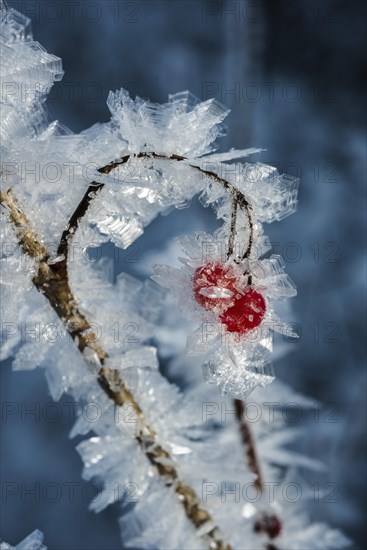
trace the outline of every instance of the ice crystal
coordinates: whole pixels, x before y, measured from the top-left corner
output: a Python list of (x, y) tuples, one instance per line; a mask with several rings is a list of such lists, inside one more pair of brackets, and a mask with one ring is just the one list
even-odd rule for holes
[(47, 550), (47, 547), (43, 543), (44, 536), (42, 532), (38, 530), (35, 530), (22, 541), (15, 546), (9, 544), (4, 542), (0, 542), (0, 550)]
[[(92, 422), (80, 412), (70, 435), (83, 437), (77, 448), (84, 462), (84, 478), (97, 480), (102, 490), (90, 506), (98, 512), (117, 499), (121, 505), (120, 525), (125, 547), (147, 548), (214, 548), (216, 532), (234, 548), (263, 548), (265, 541), (254, 532), (253, 519), (265, 503), (252, 504), (241, 499), (226, 499), (226, 490), (257, 480), (257, 475), (246, 462), (237, 423), (219, 422), (210, 412), (221, 406), (232, 407), (228, 395), (242, 397), (256, 386), (264, 386), (275, 377), (270, 365), (272, 352), (271, 329), (290, 335), (289, 327), (276, 315), (276, 300), (294, 296), (295, 288), (284, 272), (284, 265), (278, 256), (263, 257), (269, 246), (261, 223), (279, 220), (295, 210), (297, 179), (279, 174), (274, 168), (261, 164), (231, 162), (261, 151), (253, 149), (215, 153), (228, 109), (214, 100), (201, 102), (187, 92), (172, 95), (162, 106), (140, 98), (132, 99), (124, 89), (109, 94), (108, 101), (112, 120), (75, 135), (58, 122), (49, 120), (43, 105), (52, 84), (62, 76), (61, 61), (33, 41), (29, 19), (2, 6), (0, 36), (2, 55), (2, 181), (4, 206), (1, 210), (1, 301), (4, 320), (2, 358), (14, 356), (14, 369), (44, 368), (51, 395), (56, 401), (66, 392), (82, 406), (98, 402), (99, 414)], [(224, 222), (217, 234), (183, 237), (181, 241), (187, 256), (180, 270), (159, 266), (156, 275), (163, 284), (173, 289), (188, 315), (212, 325), (204, 340), (199, 328), (189, 336), (189, 358), (182, 351), (171, 358), (169, 350), (179, 352), (177, 333), (183, 326), (166, 292), (150, 280), (142, 282), (124, 273), (115, 278), (108, 260), (90, 261), (88, 251), (110, 241), (117, 247), (128, 248), (158, 215), (187, 205), (195, 195)], [(226, 256), (233, 212), (233, 198), (242, 192), (253, 215), (252, 224), (243, 208), (237, 211), (237, 231), (231, 244), (237, 260), (251, 241), (252, 247), (241, 267), (251, 268), (253, 283), (265, 295), (269, 305), (259, 338), (225, 339), (215, 323), (215, 310), (204, 315), (192, 301), (191, 272), (201, 262), (203, 249), (213, 257)], [(293, 463), (314, 468), (321, 465), (284, 450), (293, 435), (278, 418), (276, 428), (263, 420), (254, 426), (267, 479), (280, 479), (283, 471)], [(341, 535), (320, 524), (308, 524), (302, 512), (278, 502), (285, 533), (278, 543), (285, 548), (316, 548), (321, 541), (324, 548), (340, 548), (347, 543)], [(67, 272), (68, 287), (51, 308), (50, 289), (36, 278), (51, 272), (56, 279), (61, 269)], [(184, 393), (162, 375), (158, 363), (159, 351), (191, 383)], [(37, 530), (15, 548), (19, 550), (44, 550), (41, 533)], [(110, 486), (127, 487), (128, 483), (138, 485), (134, 502), (124, 490), (116, 497)], [(191, 516), (198, 510), (207, 519), (196, 523)], [(288, 392), (275, 384), (274, 391), (283, 396)], [(198, 373), (202, 362), (208, 385)], [(261, 408), (271, 394), (261, 394)], [(60, 314), (60, 303), (67, 295), (65, 309)], [(79, 218), (81, 200), (86, 207)], [(107, 382), (103, 375), (107, 370), (111, 375)], [(272, 386), (254, 392), (269, 392)], [(13, 548), (2, 542), (1, 549)], [(218, 395), (217, 385), (226, 396)]]

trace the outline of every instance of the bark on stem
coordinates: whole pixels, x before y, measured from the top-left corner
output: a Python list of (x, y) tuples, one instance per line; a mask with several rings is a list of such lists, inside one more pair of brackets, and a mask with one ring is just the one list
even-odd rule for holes
[[(197, 530), (206, 523), (213, 522), (211, 515), (203, 506), (201, 501), (195, 491), (181, 480), (173, 460), (170, 455), (161, 445), (156, 442), (156, 433), (146, 421), (143, 412), (131, 393), (119, 376), (117, 371), (105, 366), (105, 360), (109, 354), (102, 348), (94, 343), (97, 339), (88, 321), (80, 311), (69, 285), (67, 267), (67, 254), (64, 255), (64, 259), (54, 264), (48, 264), (50, 256), (46, 248), (40, 243), (25, 214), (19, 207), (15, 198), (10, 190), (0, 193), (0, 202), (8, 209), (10, 218), (16, 229), (19, 242), (24, 252), (38, 263), (38, 274), (33, 278), (33, 282), (38, 291), (43, 294), (65, 325), (81, 353), (87, 348), (96, 352), (101, 365), (98, 375), (98, 380), (102, 388), (118, 407), (128, 403), (133, 406), (138, 419), (138, 431), (136, 438), (147, 458), (154, 467), (164, 483), (173, 488), (184, 508), (187, 517)], [(207, 533), (201, 536), (207, 541), (209, 549), (222, 550), (232, 550), (231, 546), (223, 541), (217, 527), (212, 527)], [(67, 251), (68, 239), (59, 244)], [(71, 217), (75, 220), (75, 229), (80, 218)], [(120, 388), (117, 392), (115, 389), (116, 385)]]
[[(254, 438), (250, 426), (245, 417), (246, 405), (242, 400), (235, 399), (234, 404), (237, 422), (238, 421), (243, 444), (246, 450), (246, 457), (250, 470), (257, 476), (253, 483), (254, 487), (262, 494), (265, 488), (259, 460), (257, 454)], [(280, 534), (282, 526), (280, 519), (273, 513), (269, 514), (267, 510), (260, 512), (260, 516), (255, 522), (254, 528), (255, 532), (265, 532), (271, 540), (275, 538)], [(266, 550), (279, 550), (271, 541), (266, 545)]]
[[(241, 259), (250, 259), (253, 244), (254, 234), (254, 226), (251, 213), (251, 206), (244, 194), (233, 186), (230, 182), (219, 176), (214, 172), (206, 170), (198, 166), (190, 164), (190, 167), (206, 175), (224, 187), (229, 192), (232, 197), (232, 208), (230, 234), (229, 236), (227, 257), (233, 256), (234, 250), (234, 243), (236, 235), (236, 230), (237, 208), (240, 207), (246, 214), (249, 226), (249, 240), (245, 251)], [(94, 182), (90, 185), (70, 219), (67, 227), (63, 233), (60, 242), (58, 250), (58, 255), (64, 255), (67, 251), (67, 241), (77, 228), (78, 222), (84, 215), (94, 197), (92, 193), (96, 192), (103, 188), (105, 184), (101, 183), (99, 184)], [(116, 161), (99, 169), (99, 173), (108, 174), (117, 167), (126, 163), (132, 158), (138, 158), (145, 159), (152, 158), (170, 161), (181, 161), (188, 160), (183, 156), (176, 155), (166, 156), (152, 153), (140, 153), (136, 155), (127, 155)], [(249, 284), (252, 284), (250, 279)]]
[[(10, 190), (0, 193), (0, 202), (8, 209), (10, 218), (16, 229), (19, 242), (24, 252), (38, 262), (38, 271), (33, 282), (38, 291), (43, 294), (65, 325), (81, 353), (88, 348), (96, 353), (101, 365), (98, 375), (98, 380), (101, 387), (117, 406), (127, 403), (132, 405), (139, 422), (139, 429), (136, 438), (151, 463), (167, 486), (172, 486), (183, 506), (187, 517), (197, 529), (213, 519), (203, 506), (195, 491), (179, 479), (178, 472), (168, 452), (155, 441), (156, 433), (146, 421), (142, 410), (130, 391), (121, 379), (117, 371), (106, 366), (104, 361), (108, 356), (106, 351), (95, 343), (97, 339), (88, 320), (79, 310), (77, 302), (70, 288), (68, 277), (68, 245), (78, 226), (79, 222), (85, 215), (90, 204), (105, 184), (92, 183), (87, 190), (70, 219), (61, 237), (57, 252), (63, 259), (53, 264), (48, 263), (50, 256), (46, 248), (40, 243), (25, 214), (19, 207), (15, 198)], [(253, 225), (251, 217), (251, 208), (245, 196), (231, 184), (214, 173), (190, 164), (192, 168), (200, 171), (215, 180), (231, 193), (235, 207), (234, 221), (231, 225), (228, 248), (231, 256), (233, 253), (234, 241), (236, 233), (236, 214), (238, 206), (245, 211), (248, 219), (250, 232), (248, 245), (242, 259), (250, 257), (253, 240)], [(230, 545), (223, 541), (217, 527), (213, 527), (204, 536), (211, 550), (232, 550)], [(186, 157), (175, 155), (168, 157), (151, 153), (139, 153), (136, 158), (156, 158), (182, 162)], [(101, 173), (107, 174), (120, 165), (125, 163), (132, 157), (128, 155), (113, 163), (99, 169)]]
[(242, 442), (246, 450), (247, 461), (250, 469), (256, 476), (254, 483), (254, 485), (262, 494), (264, 487), (260, 464), (258, 458), (252, 433), (249, 425), (245, 418), (245, 404), (242, 400), (235, 399), (234, 404), (236, 415), (240, 430)]

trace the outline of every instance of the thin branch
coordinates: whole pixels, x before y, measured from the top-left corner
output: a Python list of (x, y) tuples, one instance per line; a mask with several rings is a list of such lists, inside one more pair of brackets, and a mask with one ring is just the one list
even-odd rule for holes
[[(190, 164), (190, 167), (203, 173), (220, 184), (229, 191), (232, 197), (232, 206), (231, 223), (227, 257), (233, 256), (234, 250), (234, 245), (236, 234), (236, 229), (237, 207), (239, 206), (246, 214), (249, 226), (249, 237), (248, 244), (241, 260), (250, 259), (253, 244), (254, 232), (254, 226), (251, 213), (251, 206), (243, 193), (237, 189), (229, 182), (219, 176), (214, 172), (203, 169), (201, 167)], [(67, 255), (67, 239), (72, 236), (77, 227), (79, 221), (86, 213), (90, 204), (94, 197), (96, 192), (103, 188), (105, 184), (93, 182), (88, 188), (76, 209), (71, 217), (65, 230), (62, 235), (58, 249), (58, 255)], [(116, 161), (99, 169), (99, 173), (108, 174), (117, 167), (126, 163), (132, 158), (154, 158), (164, 160), (185, 161), (186, 157), (178, 155), (172, 155), (169, 157), (152, 152), (150, 153), (140, 153), (133, 156), (127, 155)], [(251, 284), (251, 274), (249, 277), (249, 284)]]
[[(98, 375), (99, 385), (118, 407), (128, 402), (132, 405), (139, 421), (139, 432), (136, 438), (143, 449), (149, 461), (154, 465), (166, 484), (173, 487), (184, 507), (187, 516), (196, 528), (212, 520), (211, 516), (202, 506), (200, 499), (190, 487), (179, 480), (178, 473), (168, 452), (155, 441), (156, 433), (147, 423), (140, 407), (120, 377), (117, 371), (106, 366), (105, 359), (109, 356), (103, 348), (94, 344), (97, 339), (88, 320), (80, 311), (69, 284), (67, 263), (69, 242), (77, 229), (80, 221), (86, 213), (92, 201), (105, 184), (93, 182), (88, 188), (71, 217), (61, 237), (57, 253), (63, 259), (53, 264), (49, 264), (49, 253), (39, 242), (26, 216), (19, 207), (10, 190), (0, 195), (0, 202), (7, 207), (11, 220), (17, 229), (18, 238), (23, 251), (38, 262), (38, 273), (33, 279), (34, 285), (46, 298), (66, 327), (81, 353), (87, 348), (95, 352), (101, 365)], [(197, 166), (189, 165), (215, 180), (231, 193), (233, 200), (232, 220), (230, 232), (229, 253), (233, 254), (236, 226), (237, 205), (245, 211), (248, 219), (250, 231), (249, 240), (243, 259), (250, 258), (253, 239), (253, 225), (251, 217), (251, 208), (245, 196), (231, 184), (213, 172), (205, 170)], [(223, 542), (219, 536), (218, 528), (214, 527), (205, 536), (211, 549), (222, 550), (231, 550), (231, 546)], [(187, 159), (178, 155), (166, 156), (153, 153), (139, 153), (136, 158), (156, 158), (169, 160), (182, 161)], [(114, 169), (128, 161), (132, 157), (128, 155), (119, 160), (99, 169), (100, 173), (108, 174)]]
[[(91, 202), (94, 198), (96, 193), (104, 187), (104, 184), (100, 183), (98, 184), (94, 182), (88, 188), (80, 202), (69, 220), (66, 228), (63, 232), (60, 241), (57, 252), (58, 256), (66, 256), (68, 249), (68, 240), (73, 234), (78, 226), (79, 220), (83, 218), (87, 211)], [(130, 155), (121, 158), (118, 162), (112, 163), (98, 170), (100, 173), (107, 174), (120, 165), (122, 165), (130, 159)]]
[(260, 465), (256, 451), (254, 439), (249, 425), (245, 418), (245, 403), (238, 399), (234, 399), (234, 405), (236, 414), (236, 418), (239, 426), (243, 444), (246, 450), (247, 461), (250, 469), (256, 476), (254, 483), (254, 486), (262, 493), (264, 489), (264, 485)]
[(237, 211), (238, 205), (238, 199), (237, 194), (232, 198), (231, 217), (230, 232), (228, 244), (227, 259), (228, 259), (233, 255), (234, 249), (234, 243), (236, 232)]
[[(194, 165), (190, 165), (190, 166), (199, 170), (215, 180), (231, 193), (233, 199), (237, 201), (238, 206), (245, 211), (248, 220), (249, 226), (249, 238), (247, 247), (242, 257), (242, 260), (250, 258), (251, 253), (253, 244), (254, 232), (254, 227), (252, 219), (251, 210), (251, 206), (244, 194), (235, 187), (225, 179), (220, 177), (214, 172), (206, 170)], [(231, 224), (230, 235), (230, 239), (234, 241), (236, 234), (235, 228)]]
[[(60, 261), (54, 264), (47, 264), (50, 257), (45, 248), (41, 245), (26, 216), (19, 207), (10, 189), (9, 190), (0, 194), (0, 202), (8, 209), (10, 218), (16, 229), (20, 245), (25, 253), (38, 262), (38, 273), (33, 279), (34, 285), (47, 299), (54, 310), (65, 325), (81, 353), (87, 348), (91, 349), (96, 352), (101, 365), (98, 375), (98, 380), (101, 387), (117, 406), (121, 406), (126, 403), (131, 404), (137, 416), (139, 428), (136, 438), (147, 458), (156, 469), (163, 482), (168, 486), (172, 486), (184, 508), (187, 517), (196, 529), (213, 520), (194, 490), (179, 479), (178, 472), (170, 455), (156, 440), (156, 433), (146, 421), (140, 406), (119, 376), (118, 371), (105, 366), (105, 360), (108, 356), (107, 352), (95, 344), (96, 336), (84, 315), (80, 313), (78, 306), (69, 285), (67, 267), (67, 255)], [(222, 540), (218, 528), (213, 526), (203, 537), (208, 543), (209, 548), (214, 550), (232, 550), (231, 546)], [(69, 224), (68, 235), (64, 233), (60, 244), (66, 252), (71, 232)], [(86, 212), (90, 199), (85, 209), (86, 195), (78, 207), (80, 212)], [(74, 232), (78, 225), (80, 218), (73, 215)], [(116, 384), (119, 389), (115, 390)]]
[[(240, 431), (242, 438), (242, 442), (246, 450), (246, 457), (250, 469), (256, 476), (253, 486), (262, 494), (265, 488), (260, 465), (252, 432), (250, 426), (245, 417), (246, 405), (242, 400), (234, 399), (234, 405), (236, 414), (236, 418), (239, 424)], [(258, 533), (266, 533), (271, 540), (277, 537), (280, 533), (282, 528), (282, 524), (279, 518), (274, 514), (269, 514), (267, 510), (260, 512), (260, 516), (256, 520), (254, 526), (254, 531)], [(266, 545), (266, 550), (278, 550), (274, 544), (271, 542)]]

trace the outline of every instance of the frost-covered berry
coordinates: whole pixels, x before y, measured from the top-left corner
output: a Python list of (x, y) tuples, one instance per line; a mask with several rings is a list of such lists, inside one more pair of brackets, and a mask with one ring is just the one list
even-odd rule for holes
[(210, 310), (219, 308), (222, 310), (228, 308), (233, 302), (233, 298), (238, 292), (235, 287), (238, 278), (234, 275), (232, 267), (219, 263), (207, 263), (196, 269), (193, 278), (193, 288), (196, 301), (204, 308)]
[(196, 301), (203, 307), (208, 310), (212, 310), (217, 312), (222, 323), (227, 327), (228, 331), (243, 334), (255, 328), (262, 322), (266, 309), (266, 305), (265, 300), (261, 294), (250, 287), (245, 287), (242, 291), (240, 280), (231, 265), (227, 265), (219, 263), (208, 263), (196, 269), (193, 278), (193, 288)]
[(254, 532), (259, 533), (264, 532), (272, 539), (277, 537), (281, 534), (282, 528), (282, 524), (278, 517), (274, 515), (263, 514), (255, 523), (254, 528)]
[(226, 325), (227, 329), (231, 332), (243, 334), (257, 327), (262, 321), (266, 311), (266, 305), (265, 300), (261, 294), (249, 287), (244, 290), (243, 294), (237, 295), (233, 305), (224, 311), (220, 316), (222, 323)]

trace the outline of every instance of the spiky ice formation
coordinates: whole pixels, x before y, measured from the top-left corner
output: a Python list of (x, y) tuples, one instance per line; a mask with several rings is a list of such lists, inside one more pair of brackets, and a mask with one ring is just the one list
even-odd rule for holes
[[(253, 149), (216, 154), (216, 139), (224, 133), (222, 122), (229, 111), (213, 99), (202, 103), (187, 92), (171, 95), (167, 104), (159, 105), (137, 98), (133, 101), (124, 90), (109, 94), (111, 121), (75, 135), (55, 121), (49, 121), (42, 105), (53, 82), (62, 76), (61, 61), (43, 50), (32, 38), (29, 21), (15, 11), (2, 9), (0, 42), (6, 61), (1, 67), (8, 86), (3, 93), (3, 155), (1, 229), (4, 244), (1, 260), (2, 315), (5, 320), (3, 357), (14, 356), (15, 369), (44, 368), (50, 391), (56, 401), (66, 392), (79, 403), (81, 411), (90, 403), (98, 403), (99, 413), (92, 423), (80, 412), (70, 436), (91, 434), (77, 445), (85, 465), (83, 477), (98, 480), (102, 491), (91, 507), (98, 512), (117, 499), (121, 502), (121, 530), (125, 546), (144, 548), (263, 548), (267, 538), (254, 532), (254, 519), (264, 504), (250, 507), (248, 502), (224, 500), (222, 487), (256, 483), (257, 476), (246, 462), (236, 425), (202, 421), (202, 403), (218, 399), (214, 385), (197, 385), (185, 394), (161, 375), (155, 343), (160, 341), (159, 326), (166, 293), (151, 281), (141, 282), (122, 273), (115, 281), (111, 264), (105, 259), (91, 263), (87, 251), (109, 241), (124, 249), (136, 240), (155, 217), (175, 207), (182, 208), (197, 194), (205, 205), (213, 205), (224, 226), (214, 238), (231, 245), (234, 261), (251, 239), (251, 249), (245, 261), (262, 268), (252, 272), (253, 281), (271, 299), (295, 294), (278, 258), (262, 259), (268, 245), (260, 223), (281, 219), (295, 210), (297, 179), (279, 175), (276, 170), (263, 164), (229, 163), (261, 150)], [(269, 363), (271, 345), (268, 334), (255, 345), (247, 340), (217, 346), (206, 359), (205, 370), (224, 392), (240, 396), (272, 379)], [(303, 515), (284, 506), (283, 546), (289, 548), (310, 547), (322, 540), (325, 548), (343, 546), (343, 538), (323, 526), (306, 527)], [(319, 465), (281, 450), (292, 436), (279, 425), (279, 440), (270, 441), (274, 427), (262, 423), (257, 426), (266, 477), (278, 480), (279, 471), (297, 461), (308, 468)], [(245, 195), (252, 211), (251, 223), (241, 207), (236, 213), (236, 232), (231, 234), (234, 192)], [(185, 264), (187, 271), (195, 266), (197, 237), (185, 238), (184, 247), (189, 259)], [(44, 548), (38, 531), (28, 541), (22, 550)], [(126, 486), (138, 485), (135, 502), (127, 500)], [(205, 496), (208, 481), (219, 487)], [(185, 373), (186, 357), (175, 358), (182, 363), (181, 373)], [(204, 236), (212, 245), (213, 236)], [(117, 495), (110, 487), (119, 487)]]

